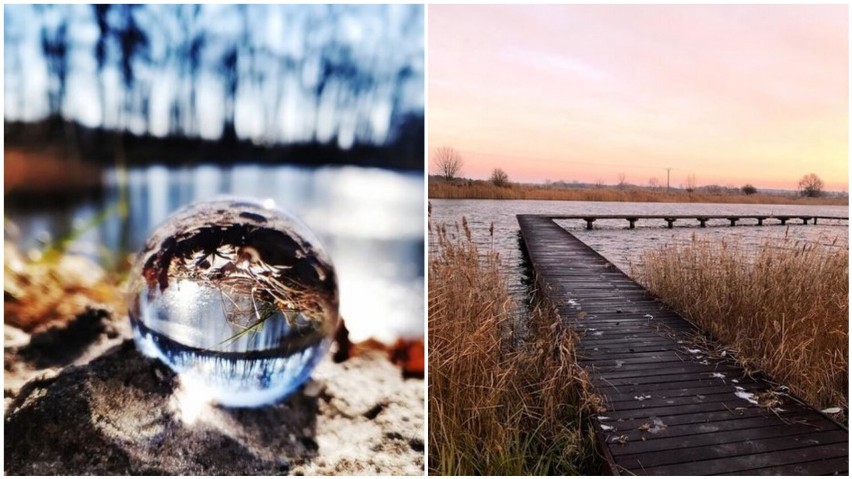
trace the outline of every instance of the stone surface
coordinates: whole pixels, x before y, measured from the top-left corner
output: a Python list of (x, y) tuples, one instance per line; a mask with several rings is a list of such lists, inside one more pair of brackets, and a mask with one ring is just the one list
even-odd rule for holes
[[(371, 474), (422, 475), (424, 468), (424, 381), (415, 379), (402, 379), (399, 369), (378, 353), (365, 353), (337, 365), (327, 358), (315, 371), (313, 380), (283, 402), (262, 409), (229, 409), (193, 401), (191, 388), (184, 387), (168, 368), (139, 354), (128, 339), (83, 365), (76, 361), (63, 369), (54, 368), (16, 389), (5, 388), (5, 473), (19, 475), (48, 474), (213, 474), (257, 475), (280, 474)], [(28, 355), (6, 350), (5, 364), (8, 376)]]

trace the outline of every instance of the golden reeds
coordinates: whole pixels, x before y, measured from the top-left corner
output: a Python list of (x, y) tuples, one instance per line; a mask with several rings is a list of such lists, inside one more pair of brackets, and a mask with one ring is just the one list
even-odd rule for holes
[(776, 381), (789, 387), (794, 393), (817, 408), (838, 407), (845, 409), (848, 403), (848, 243), (819, 244), (785, 240), (764, 243), (753, 256), (734, 245), (693, 240), (689, 245), (668, 246), (646, 253), (638, 270), (638, 278), (654, 293), (727, 346), (746, 367), (764, 371)]
[(50, 258), (32, 258), (21, 253), (16, 246), (6, 241), (4, 248), (4, 322), (28, 332), (39, 331), (53, 325), (62, 325), (91, 306), (106, 307), (118, 312), (123, 306), (123, 297), (116, 284), (118, 279), (87, 258), (71, 254), (58, 254)]
[(601, 187), (597, 188), (565, 188), (548, 186), (514, 185), (510, 188), (498, 187), (488, 182), (478, 181), (469, 183), (454, 183), (430, 180), (428, 186), (429, 198), (458, 199), (506, 199), (589, 201), (635, 202), (678, 202), (703, 203), (783, 204), (832, 205), (848, 205), (848, 198), (808, 198), (797, 196), (782, 196), (757, 193), (752, 195), (736, 194), (675, 191), (669, 192), (638, 188)]
[(464, 220), (462, 228), (449, 229), (442, 225), (435, 227), (429, 264), (429, 473), (442, 475), (575, 474), (592, 470), (595, 460), (585, 419), (596, 404), (589, 394), (585, 372), (576, 364), (574, 332), (563, 325), (549, 306), (536, 306), (526, 320), (523, 337), (515, 337), (512, 301), (495, 251), (481, 254), (472, 240), (467, 224)]

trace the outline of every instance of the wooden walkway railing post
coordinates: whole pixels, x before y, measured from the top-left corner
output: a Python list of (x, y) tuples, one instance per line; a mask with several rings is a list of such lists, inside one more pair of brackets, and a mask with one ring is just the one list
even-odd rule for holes
[(712, 219), (727, 219), (732, 227), (742, 220), (753, 219), (757, 221), (757, 226), (763, 226), (766, 219), (777, 219), (780, 225), (786, 225), (787, 221), (793, 218), (801, 219), (806, 226), (812, 219), (815, 226), (818, 219), (841, 221), (848, 221), (848, 217), (834, 216), (791, 216), (787, 215), (777, 216), (755, 215), (622, 215), (602, 214), (600, 215), (571, 215), (567, 216), (555, 215), (550, 218), (563, 220), (568, 219), (582, 220), (586, 222), (586, 229), (591, 231), (594, 227), (594, 223), (598, 220), (620, 219), (628, 221), (628, 229), (635, 229), (637, 221), (641, 219), (660, 219), (665, 221), (667, 227), (671, 229), (677, 220), (697, 220), (702, 228), (707, 227), (707, 222)]

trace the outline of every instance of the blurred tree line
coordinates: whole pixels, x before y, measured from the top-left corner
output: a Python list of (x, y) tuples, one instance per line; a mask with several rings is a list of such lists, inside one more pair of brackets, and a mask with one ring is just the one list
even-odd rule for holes
[(254, 144), (307, 143), (334, 144), (345, 149), (359, 144), (382, 145), (398, 140), (415, 118), (422, 133), (423, 85), (423, 10), (421, 6), (141, 5), (9, 5), (5, 6), (5, 55), (6, 121), (35, 122), (50, 118), (82, 123), (88, 127), (143, 135), (213, 139), (224, 141), (250, 140)]

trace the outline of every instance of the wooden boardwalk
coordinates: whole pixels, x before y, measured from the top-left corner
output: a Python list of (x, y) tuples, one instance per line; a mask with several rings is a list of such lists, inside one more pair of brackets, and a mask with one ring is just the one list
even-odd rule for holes
[[(764, 475), (816, 475), (837, 474), (848, 475), (848, 430), (787, 394), (772, 394), (772, 385), (764, 379), (747, 377), (741, 367), (729, 358), (695, 345), (697, 330), (600, 255), (546, 216), (518, 215), (521, 232), (539, 287), (567, 321), (572, 321), (582, 336), (579, 348), (581, 363), (590, 370), (594, 388), (604, 398), (607, 411), (594, 420), (602, 452), (613, 474), (664, 475)], [(772, 408), (764, 407), (768, 399), (781, 400)]]
[(552, 219), (577, 219), (586, 221), (586, 229), (592, 230), (595, 220), (611, 220), (618, 219), (627, 221), (630, 229), (634, 229), (637, 221), (642, 220), (664, 220), (670, 229), (674, 227), (674, 223), (679, 220), (688, 221), (692, 224), (696, 221), (700, 227), (705, 228), (709, 220), (727, 220), (731, 227), (736, 226), (738, 222), (751, 220), (755, 223), (740, 223), (752, 225), (763, 226), (765, 220), (767, 225), (786, 225), (787, 221), (798, 220), (806, 226), (811, 220), (815, 226), (819, 220), (840, 221), (848, 221), (848, 217), (838, 216), (788, 215), (738, 215), (734, 214), (722, 215), (624, 215), (601, 214), (597, 215), (560, 215), (548, 216)]

